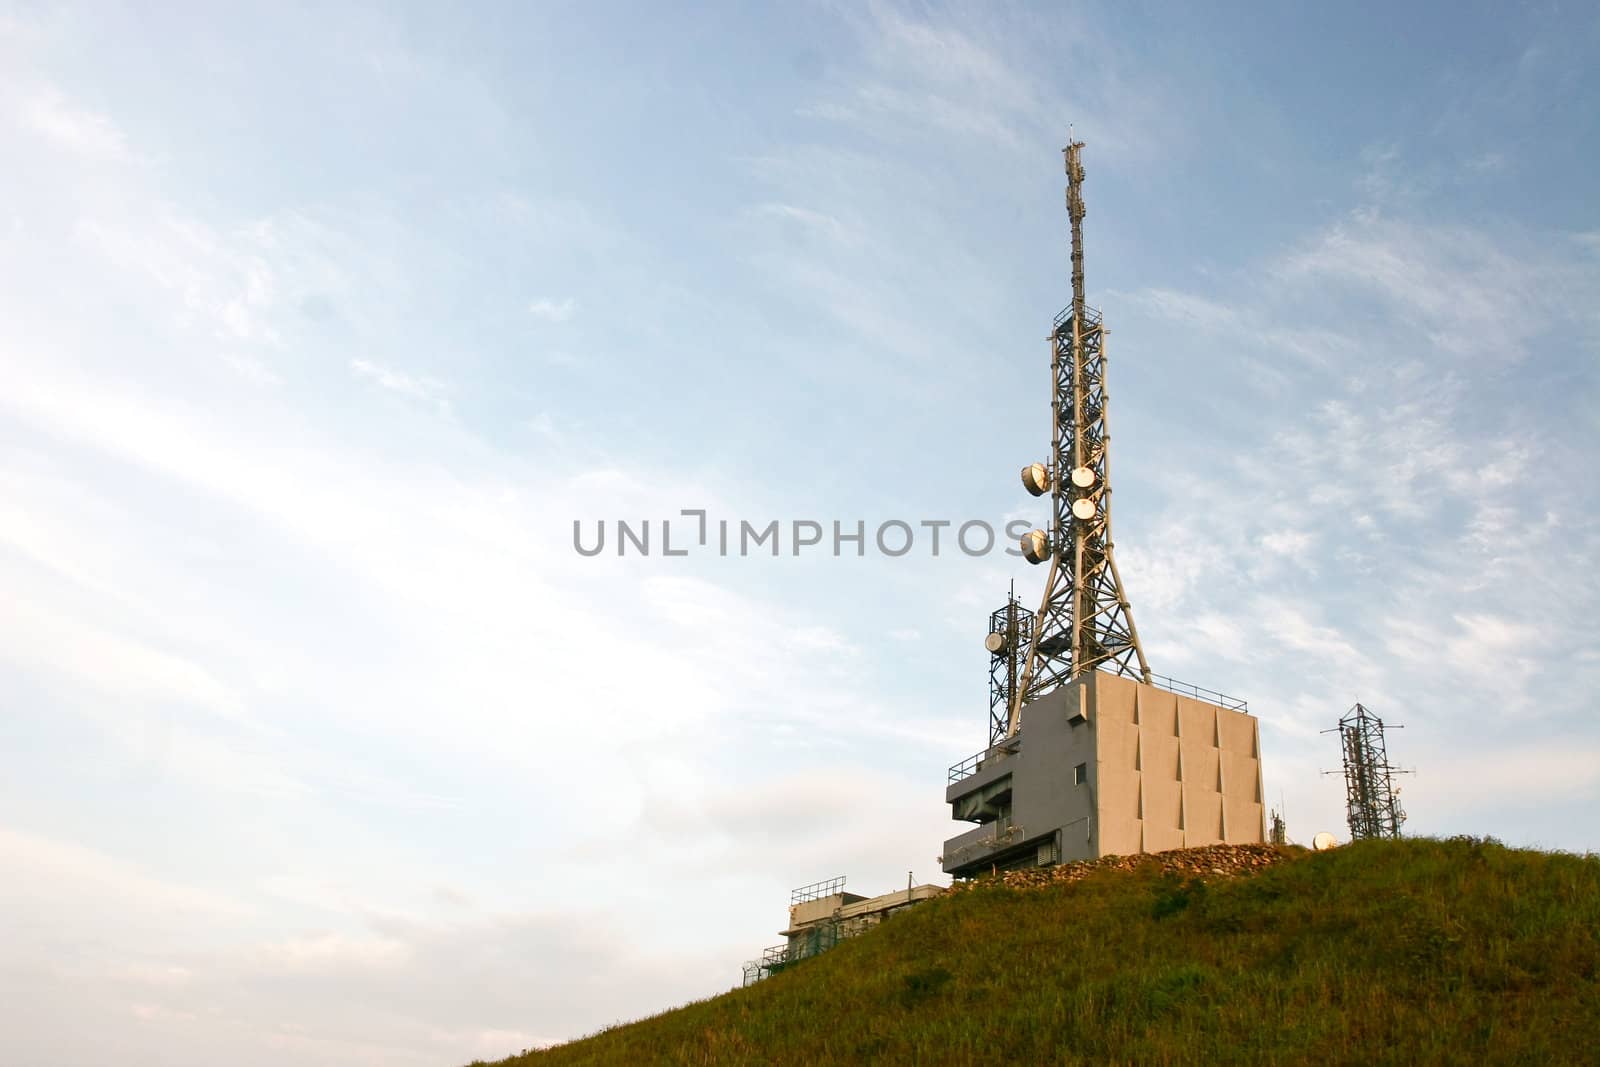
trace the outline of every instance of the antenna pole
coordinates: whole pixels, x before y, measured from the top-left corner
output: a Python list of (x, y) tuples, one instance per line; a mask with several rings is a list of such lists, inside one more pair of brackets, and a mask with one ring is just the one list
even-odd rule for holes
[(1358, 702), (1340, 719), (1336, 729), (1340, 737), (1347, 796), (1347, 818), (1352, 840), (1386, 837), (1397, 838), (1406, 816), (1392, 783), (1392, 774), (1409, 772), (1392, 767), (1387, 758), (1385, 732), (1387, 728), (1403, 728), (1393, 725), (1386, 727), (1383, 721)]
[(1013, 690), (1007, 725), (1007, 737), (1019, 728), (1021, 704), (1093, 670), (1105, 670), (1149, 683), (1151, 677), (1114, 558), (1111, 536), (1105, 338), (1100, 314), (1086, 304), (1082, 226), (1084, 216), (1082, 143), (1074, 140), (1063, 151), (1067, 179), (1066, 202), (1071, 234), (1071, 304), (1056, 317), (1051, 335), (1052, 447), (1049, 475), (1054, 515), (1049, 537), (1051, 565), (1020, 682)]

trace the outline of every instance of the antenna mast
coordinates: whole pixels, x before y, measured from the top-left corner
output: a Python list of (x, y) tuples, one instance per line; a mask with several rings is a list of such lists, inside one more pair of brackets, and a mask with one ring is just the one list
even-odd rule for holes
[(1352, 840), (1371, 838), (1398, 838), (1406, 816), (1392, 782), (1392, 775), (1405, 772), (1392, 767), (1387, 758), (1384, 722), (1358, 702), (1340, 719), (1336, 729), (1340, 736), (1347, 796), (1347, 818)]
[(1114, 560), (1110, 520), (1105, 334), (1099, 313), (1086, 305), (1083, 266), (1082, 220), (1084, 216), (1082, 142), (1073, 141), (1063, 150), (1067, 179), (1066, 203), (1071, 229), (1072, 304), (1055, 317), (1051, 334), (1052, 444), (1050, 465), (1034, 464), (1022, 472), (1024, 486), (1034, 495), (1052, 494), (1053, 522), (1049, 533), (1035, 529), (1022, 539), (1023, 554), (1033, 563), (1050, 562), (1045, 591), (1028, 646), (1022, 678), (1012, 691), (1006, 735), (1017, 732), (1023, 703), (1092, 670), (1106, 670), (1149, 683), (1150, 674)]
[(1018, 688), (1026, 654), (1031, 642), (1035, 620), (1015, 595), (1013, 587), (1004, 606), (991, 613), (985, 644), (990, 654), (990, 694), (989, 747), (1008, 737), (1009, 716)]

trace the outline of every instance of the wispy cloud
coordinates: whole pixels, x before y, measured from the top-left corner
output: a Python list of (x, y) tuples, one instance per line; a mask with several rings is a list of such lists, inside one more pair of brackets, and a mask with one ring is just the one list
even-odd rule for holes
[(529, 305), (529, 312), (534, 318), (553, 323), (563, 323), (571, 320), (577, 312), (578, 308), (576, 300), (570, 297), (559, 300), (548, 298), (538, 298)]
[[(1573, 241), (1499, 224), (1491, 227), (1402, 215), (1408, 196), (1390, 185), (1388, 207), (1360, 207), (1246, 270), (1235, 288), (1227, 278), (1195, 291), (1151, 289), (1107, 299), (1209, 358), (1207, 385), (1259, 397), (1211, 447), (1208, 426), (1197, 423), (1190, 454), (1163, 460), (1172, 509), (1153, 530), (1121, 533), (1124, 575), (1154, 664), (1221, 675), (1203, 683), (1241, 692), (1257, 707), (1293, 811), (1318, 811), (1321, 780), (1284, 778), (1285, 768), (1317, 765), (1321, 730), (1357, 698), (1410, 728), (1393, 738), (1391, 751), (1426, 770), (1435, 749), (1450, 767), (1459, 762), (1454, 708), (1494, 708), (1486, 734), (1511, 744), (1511, 723), (1583, 733), (1584, 702), (1571, 696), (1573, 677), (1598, 678), (1580, 651), (1600, 640), (1592, 609), (1600, 590), (1585, 559), (1600, 539), (1584, 447), (1561, 427), (1535, 417), (1511, 384), (1596, 364), (1583, 291), (1600, 291), (1600, 269)], [(1419, 810), (1457, 794), (1418, 781)], [(1571, 796), (1593, 789), (1592, 775), (1564, 785)], [(1396, 157), (1387, 162), (1401, 183), (1407, 174)], [(1269, 382), (1243, 368), (1271, 367)]]
[(448, 388), (444, 383), (431, 377), (414, 375), (364, 359), (353, 359), (350, 364), (352, 370), (360, 377), (376, 384), (382, 388), (399, 394), (427, 402), (446, 412), (449, 408), (447, 396)]
[(766, 203), (758, 206), (755, 210), (757, 214), (792, 222), (807, 230), (821, 235), (827, 239), (840, 244), (853, 246), (861, 244), (862, 236), (858, 229), (825, 212), (785, 203)]
[(262, 386), (276, 386), (282, 384), (282, 378), (269, 368), (263, 360), (248, 355), (236, 353), (225, 353), (222, 357), (223, 361), (243, 378), (251, 383)]
[(24, 126), (60, 149), (94, 160), (106, 162), (122, 162), (131, 159), (133, 155), (126, 135), (116, 122), (108, 116), (75, 105), (65, 96), (53, 88), (39, 90), (23, 98), (17, 109), (17, 114)]

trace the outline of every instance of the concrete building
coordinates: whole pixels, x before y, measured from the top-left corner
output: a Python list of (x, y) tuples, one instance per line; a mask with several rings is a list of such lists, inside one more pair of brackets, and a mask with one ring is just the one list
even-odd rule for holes
[(1075, 860), (1222, 843), (1253, 843), (1265, 841), (1258, 723), (1242, 702), (1191, 687), (1166, 688), (1103, 672), (1090, 672), (1023, 706), (1016, 733), (951, 769), (946, 795), (954, 818), (980, 825), (944, 842), (942, 869), (954, 877)]
[(765, 950), (761, 959), (744, 964), (744, 985), (764, 978), (788, 965), (818, 954), (837, 944), (839, 940), (864, 933), (898, 911), (940, 894), (944, 888), (929, 884), (911, 886), (905, 889), (869, 898), (843, 891), (844, 880), (842, 876), (792, 891), (788, 925), (780, 933), (786, 938), (784, 943)]

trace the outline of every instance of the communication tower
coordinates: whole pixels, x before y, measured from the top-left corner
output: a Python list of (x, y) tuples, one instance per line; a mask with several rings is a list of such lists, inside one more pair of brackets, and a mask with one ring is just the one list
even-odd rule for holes
[(1392, 768), (1387, 759), (1384, 722), (1358, 702), (1340, 720), (1335, 730), (1340, 736), (1347, 801), (1347, 817), (1352, 840), (1371, 838), (1398, 838), (1406, 816), (1399, 801), (1398, 790), (1392, 786), (1392, 774), (1407, 772)]
[(1055, 318), (1051, 334), (1052, 442), (1049, 463), (1034, 463), (1022, 470), (1023, 485), (1033, 496), (1052, 495), (1053, 515), (1050, 531), (1032, 530), (1021, 539), (1022, 554), (1033, 564), (1049, 562), (1045, 590), (1024, 659), (1022, 676), (1011, 695), (1006, 734), (1016, 733), (1023, 704), (1077, 677), (1099, 669), (1150, 683), (1151, 677), (1115, 563), (1110, 518), (1109, 431), (1107, 417), (1105, 330), (1099, 312), (1085, 304), (1082, 223), (1084, 217), (1082, 143), (1073, 141), (1063, 150), (1067, 179), (1066, 204), (1070, 222), (1072, 303)]
[(1051, 497), (1050, 530), (1032, 529), (1020, 542), (1029, 563), (1048, 565), (1040, 610), (1029, 615), (1013, 595), (990, 616), (985, 641), (989, 657), (988, 742), (984, 750), (950, 767), (944, 794), (954, 820), (977, 825), (945, 841), (940, 866), (955, 878), (1094, 857), (1223, 843), (1257, 843), (1266, 840), (1261, 775), (1259, 726), (1243, 700), (1150, 674), (1113, 556), (1104, 327), (1099, 312), (1086, 304), (1084, 287), (1082, 143), (1071, 139), (1064, 151), (1071, 239), (1072, 303), (1055, 316), (1050, 333), (1051, 441), (1049, 459), (1022, 468), (1022, 485), (1034, 497)]
[(990, 708), (988, 745), (993, 746), (1006, 737), (1013, 698), (1017, 692), (1027, 650), (1031, 642), (1035, 620), (1016, 597), (1013, 589), (1008, 595), (1007, 603), (990, 615), (985, 647), (990, 654)]

